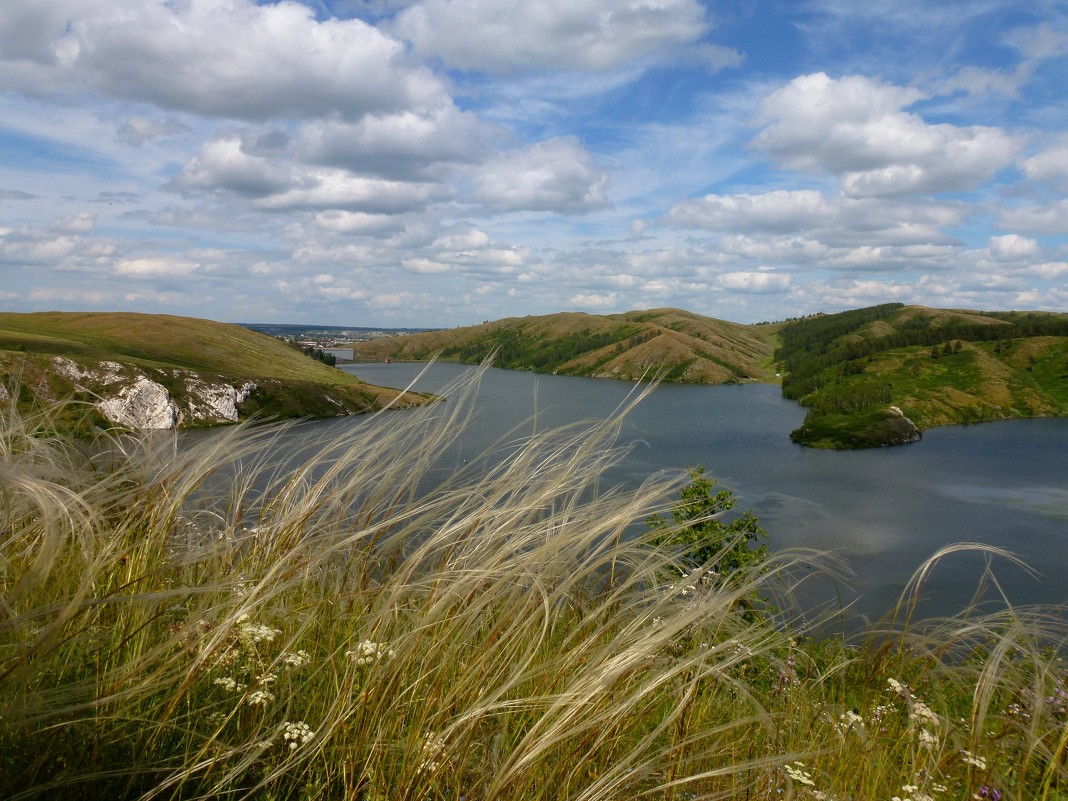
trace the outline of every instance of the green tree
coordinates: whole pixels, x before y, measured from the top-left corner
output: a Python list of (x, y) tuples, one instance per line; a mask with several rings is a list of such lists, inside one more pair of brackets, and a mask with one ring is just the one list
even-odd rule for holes
[(719, 577), (727, 578), (737, 571), (762, 570), (767, 557), (766, 533), (750, 510), (726, 523), (722, 517), (736, 506), (737, 500), (733, 491), (726, 489), (717, 489), (717, 480), (705, 477), (705, 468), (700, 465), (690, 470), (691, 483), (681, 490), (679, 499), (672, 508), (671, 522), (658, 515), (653, 515), (646, 521), (650, 528), (661, 533), (653, 539), (654, 544), (677, 549), (683, 562), (692, 569), (702, 567), (711, 562), (712, 568)]

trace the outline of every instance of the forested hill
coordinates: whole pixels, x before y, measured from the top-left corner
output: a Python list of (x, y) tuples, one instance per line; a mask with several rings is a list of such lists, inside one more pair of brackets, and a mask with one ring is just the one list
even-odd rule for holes
[(693, 383), (728, 383), (746, 380), (765, 380), (774, 373), (771, 364), (776, 326), (735, 324), (675, 309), (659, 309), (601, 316), (582, 313), (566, 313), (505, 319), (474, 326), (382, 339), (356, 345), (354, 357), (358, 360), (380, 360), (387, 358), (410, 360), (440, 359), (475, 364), (496, 353), (493, 364), (505, 368), (574, 375), (628, 379), (652, 378), (656, 374), (669, 381)]
[(863, 447), (907, 441), (918, 437), (918, 432), (938, 425), (1023, 417), (1068, 415), (1068, 315), (1042, 312), (984, 312), (937, 309), (899, 304), (886, 304), (837, 314), (812, 316), (786, 323), (779, 332), (781, 344), (774, 356), (783, 369), (783, 395), (810, 408), (803, 426), (793, 433), (795, 441), (820, 447)]

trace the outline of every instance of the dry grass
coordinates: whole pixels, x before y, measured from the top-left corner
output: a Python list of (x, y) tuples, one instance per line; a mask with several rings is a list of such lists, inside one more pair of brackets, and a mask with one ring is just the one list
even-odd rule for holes
[(800, 638), (786, 616), (748, 621), (737, 601), (756, 592), (783, 596), (799, 556), (777, 555), (764, 573), (723, 586), (706, 570), (680, 577), (675, 555), (655, 550), (635, 524), (669, 507), (679, 480), (657, 476), (635, 490), (598, 490), (599, 476), (618, 457), (616, 420), (502, 442), (486, 459), (431, 486), (435, 459), (463, 429), (468, 385), (449, 388), (453, 402), (383, 417), (339, 440), (309, 443), (304, 454), (279, 454), (279, 428), (236, 427), (182, 448), (161, 437), (103, 439), (90, 449), (41, 435), (50, 422), (5, 408), (0, 426), (0, 795), (6, 798), (220, 798), (475, 799), (906, 798), (1065, 797), (1065, 673), (1057, 655), (1063, 620), (1016, 612), (944, 622), (921, 635), (910, 621), (856, 645)]

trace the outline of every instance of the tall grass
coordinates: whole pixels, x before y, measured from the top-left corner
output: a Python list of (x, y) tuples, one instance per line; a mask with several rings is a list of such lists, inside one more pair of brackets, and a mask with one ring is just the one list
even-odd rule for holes
[(741, 798), (1065, 798), (1068, 689), (1057, 649), (1063, 645), (1063, 620), (1053, 612), (1013, 612), (871, 631), (860, 643), (805, 638), (786, 612), (754, 619), (743, 599), (774, 596), (785, 609), (796, 555), (773, 556), (767, 570), (724, 584), (710, 565), (684, 576), (681, 556), (654, 548), (640, 521), (670, 508), (683, 477), (655, 476), (634, 490), (602, 489), (599, 477), (623, 454), (614, 444), (620, 417), (583, 428), (530, 433), (505, 441), (483, 461), (445, 476), (438, 458), (464, 427), (470, 383), (449, 388), (451, 402), (385, 416), (338, 439), (309, 443), (301, 454), (279, 454), (280, 427), (236, 427), (176, 448), (174, 438), (101, 436), (92, 446), (50, 435), (49, 414), (24, 415), (8, 404), (0, 419), (0, 798), (522, 799)]

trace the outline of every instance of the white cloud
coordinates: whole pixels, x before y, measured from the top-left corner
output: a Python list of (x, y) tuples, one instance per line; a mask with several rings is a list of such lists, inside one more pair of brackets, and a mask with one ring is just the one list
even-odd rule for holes
[[(441, 59), (451, 69), (498, 74), (512, 74), (527, 70), (557, 70), (587, 72), (607, 72), (633, 60), (676, 55), (678, 49), (696, 43), (709, 27), (703, 6), (695, 0), (587, 0), (577, 3), (572, 0), (418, 0), (398, 15), (392, 30), (410, 42), (419, 56)], [(728, 52), (699, 50), (706, 64), (725, 66), (734, 60)]]
[(138, 147), (151, 140), (163, 137), (172, 136), (190, 130), (189, 126), (172, 119), (162, 120), (139, 116), (129, 118), (119, 127), (118, 134), (121, 138), (130, 144)]
[(837, 79), (818, 73), (799, 77), (770, 95), (762, 105), (763, 117), (771, 122), (756, 138), (753, 144), (790, 169), (840, 176), (842, 191), (854, 197), (885, 197), (957, 191), (976, 187), (1013, 162), (1020, 143), (998, 129), (985, 126), (960, 127), (944, 123), (928, 124), (917, 114), (903, 111), (925, 96), (917, 89), (884, 84), (861, 75)]
[(664, 220), (669, 224), (718, 231), (763, 231), (787, 233), (827, 224), (837, 213), (819, 191), (812, 190), (778, 190), (761, 194), (707, 195), (703, 198), (685, 201), (672, 208)]
[[(344, 210), (371, 215), (390, 215), (423, 208), (430, 202), (448, 196), (450, 190), (443, 186), (424, 182), (404, 182), (362, 176), (342, 169), (308, 166), (293, 160), (286, 151), (277, 152), (271, 157), (252, 154), (240, 136), (230, 134), (224, 138), (207, 143), (172, 181), (172, 187), (181, 191), (200, 191), (232, 193), (250, 199), (253, 208), (269, 211), (300, 210)], [(357, 220), (368, 221), (370, 217), (348, 218), (342, 223), (335, 217), (331, 219), (335, 224), (348, 224), (351, 233)]]
[(605, 294), (589, 293), (580, 293), (572, 295), (569, 300), (571, 304), (578, 307), (599, 309), (612, 308), (616, 306), (618, 302), (618, 294), (613, 292)]
[(185, 276), (200, 268), (199, 264), (182, 258), (166, 257), (123, 259), (116, 262), (113, 270), (119, 275), (133, 277), (166, 277)]
[(56, 221), (52, 226), (52, 230), (57, 232), (69, 234), (85, 234), (93, 231), (96, 225), (97, 215), (90, 213), (81, 213), (72, 217)]
[(315, 217), (315, 224), (323, 230), (335, 233), (349, 235), (383, 236), (404, 230), (404, 222), (395, 215), (354, 212), (334, 209), (318, 212)]
[(1038, 244), (1036, 240), (1013, 234), (1004, 235), (991, 237), (989, 241), (989, 249), (992, 256), (997, 260), (1013, 261), (1033, 257), (1038, 251)]
[(419, 106), (442, 95), (442, 82), (427, 69), (409, 62), (402, 43), (358, 19), (317, 22), (310, 8), (290, 1), (261, 6), (247, 0), (187, 0), (171, 3), (119, 0), (88, 2), (84, 0), (5, 0), (0, 9), (0, 85), (47, 96), (86, 87), (107, 96), (153, 103), (162, 108), (183, 110), (203, 115), (249, 119), (336, 113), (347, 117)]
[(473, 176), (471, 196), (474, 200), (495, 211), (548, 211), (560, 214), (579, 213), (602, 207), (607, 204), (606, 194), (607, 176), (596, 164), (589, 152), (574, 137), (562, 137), (537, 143), (522, 149), (497, 155), (487, 160)]
[(756, 294), (777, 293), (788, 291), (793, 281), (789, 275), (769, 272), (748, 271), (726, 272), (716, 277), (716, 284), (724, 289), (739, 292)]
[(1060, 144), (1025, 160), (1022, 165), (1028, 178), (1036, 181), (1047, 182), (1068, 190), (1068, 138)]
[(203, 147), (200, 154), (190, 160), (172, 182), (173, 187), (180, 190), (226, 190), (244, 196), (259, 197), (284, 191), (296, 180), (291, 166), (282, 161), (268, 159), (247, 153), (240, 137), (236, 135), (228, 135), (223, 138), (208, 142)]
[(477, 163), (505, 136), (502, 130), (480, 119), (474, 113), (460, 111), (449, 101), (425, 110), (407, 110), (390, 114), (368, 115), (356, 122), (331, 119), (306, 123), (296, 132), (294, 147), (306, 161), (383, 177), (406, 180), (441, 176), (441, 167), (454, 163)]
[(1051, 201), (1046, 204), (1006, 208), (999, 214), (997, 222), (999, 227), (1021, 231), (1037, 235), (1052, 235), (1068, 233), (1068, 198)]

